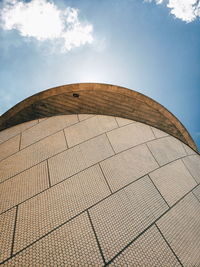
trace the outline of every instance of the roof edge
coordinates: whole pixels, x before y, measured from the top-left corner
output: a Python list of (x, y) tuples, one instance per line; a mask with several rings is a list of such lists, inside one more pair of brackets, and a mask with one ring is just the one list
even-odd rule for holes
[[(0, 117), (0, 131), (21, 123), (35, 119), (62, 114), (89, 113), (118, 116), (129, 119), (140, 121), (154, 127), (164, 131), (177, 138), (189, 146), (198, 153), (197, 146), (187, 130), (179, 120), (168, 110), (163, 106), (151, 98), (133, 90), (128, 89), (124, 87), (109, 84), (95, 83), (78, 83), (72, 84), (64, 85), (48, 89), (44, 91), (35, 94), (18, 103), (6, 112)], [(81, 97), (74, 97), (75, 93)]]

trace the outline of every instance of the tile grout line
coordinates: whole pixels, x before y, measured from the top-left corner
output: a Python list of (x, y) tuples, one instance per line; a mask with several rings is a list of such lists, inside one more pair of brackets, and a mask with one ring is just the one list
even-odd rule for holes
[[(31, 243), (27, 246), (23, 248), (14, 254), (10, 257), (6, 259), (2, 262), (0, 262), (0, 264), (2, 264), (14, 257), (21, 252), (32, 246), (34, 244), (40, 240), (44, 238), (67, 223), (74, 219), (83, 213), (97, 205), (109, 197), (117, 192), (122, 190), (123, 189), (119, 189), (119, 190), (110, 195), (107, 196), (101, 200), (94, 204), (82, 211), (72, 217), (66, 221), (64, 222), (52, 229), (48, 232)], [(153, 222), (146, 228), (133, 240), (127, 245), (104, 266), (106, 266), (111, 263), (111, 261), (117, 257), (117, 255), (121, 254), (121, 252), (122, 252), (139, 237), (154, 224), (163, 216), (168, 212), (183, 199), (197, 187), (198, 185), (188, 192), (174, 204), (164, 212)], [(144, 176), (138, 179), (138, 180), (143, 178)], [(135, 182), (134, 180), (133, 182)]]
[[(132, 240), (125, 246), (112, 258), (106, 263), (104, 267), (108, 266), (109, 265), (119, 256), (129, 247), (139, 238), (154, 225), (156, 221), (155, 221), (148, 226), (140, 233)], [(162, 215), (157, 219), (158, 220)]]
[[(21, 151), (22, 151), (31, 146), (55, 134), (56, 134), (61, 131), (79, 123), (80, 122), (77, 122), (73, 124), (57, 131), (33, 143), (23, 148), (19, 151), (16, 152), (9, 156), (4, 159), (0, 160), (0, 163), (4, 160), (16, 154)], [(81, 142), (73, 146), (69, 147), (66, 149), (51, 156), (49, 158), (53, 157), (67, 150), (68, 149), (75, 147), (90, 140), (100, 136), (104, 134), (106, 134), (119, 128), (115, 128), (103, 133), (101, 133), (99, 134)], [(143, 144), (146, 144), (154, 140), (158, 140), (163, 139), (168, 137), (170, 136), (163, 136), (158, 138), (150, 140), (144, 142), (131, 147), (127, 149), (126, 149), (114, 154), (119, 154), (123, 152), (128, 150), (129, 149), (136, 147)], [(121, 126), (118, 127), (121, 128), (128, 126), (126, 125), (123, 125)], [(81, 121), (89, 120), (91, 117), (90, 118), (86, 118), (86, 119)], [(199, 155), (195, 152), (196, 153), (191, 155)], [(30, 127), (31, 128), (37, 125), (37, 124)], [(169, 162), (163, 165), (163, 166), (169, 163)], [(135, 122), (137, 123), (137, 121), (132, 121)], [(187, 155), (184, 157), (188, 156), (190, 155)], [(93, 118), (95, 116), (94, 114)], [(129, 125), (133, 123), (128, 124)], [(28, 127), (27, 131), (29, 129)], [(38, 164), (33, 165), (34, 166)]]
[(94, 233), (97, 244), (102, 258), (105, 265), (106, 263), (105, 258), (101, 247), (100, 243), (98, 239), (97, 234), (95, 230), (94, 225), (93, 225), (91, 217), (89, 213), (89, 210), (86, 211), (91, 225), (93, 232)]
[(187, 156), (188, 155), (189, 155), (186, 150), (185, 146), (184, 145), (182, 141), (181, 143), (183, 148)]
[[(20, 150), (21, 151), (22, 151), (27, 148), (53, 135), (58, 133), (59, 132), (77, 124), (90, 119), (98, 115), (94, 115), (93, 117), (87, 118), (79, 122), (79, 121), (72, 124), (63, 128), (64, 129), (59, 129), (58, 131), (54, 132), (51, 134), (44, 137), (39, 140), (38, 140), (33, 143), (28, 145)], [(123, 125), (118, 127), (117, 127), (110, 130), (106, 132), (101, 133), (88, 139), (77, 144), (67, 148), (72, 148), (83, 143), (88, 141), (94, 138), (104, 134), (107, 133), (108, 133), (117, 129), (120, 128), (126, 127), (127, 125)], [(14, 155), (15, 154), (19, 152), (20, 151), (18, 151), (7, 157), (5, 159), (9, 158), (9, 157)], [(30, 129), (31, 128), (37, 125), (38, 124), (36, 124), (25, 130), (23, 132)], [(167, 137), (165, 136), (161, 137), (157, 138), (157, 139), (161, 139)], [(3, 158), (1, 161), (0, 159), (0, 162), (4, 160)], [(132, 124), (131, 122), (130, 124), (127, 124), (129, 125)], [(151, 141), (153, 140), (155, 140), (156, 139), (152, 139)], [(145, 141), (148, 142), (151, 140), (147, 140), (149, 141)], [(19, 132), (17, 135), (20, 134)], [(8, 141), (7, 139), (5, 142)], [(1, 142), (0, 146), (2, 144)], [(109, 116), (112, 117), (114, 116)], [(132, 121), (135, 122), (137, 121)], [(9, 139), (10, 140), (12, 137)], [(51, 118), (50, 116), (49, 118)], [(123, 151), (125, 151), (124, 149)], [(60, 151), (59, 153), (61, 153)]]
[(150, 128), (156, 140), (157, 138), (154, 132), (152, 127), (154, 126), (150, 126)]
[[(48, 174), (49, 187), (50, 189), (52, 187), (51, 182), (50, 175), (49, 164), (48, 159), (46, 160), (47, 164), (47, 176)], [(48, 189), (48, 188), (46, 189), (47, 191)]]
[[(39, 122), (40, 117), (37, 119), (36, 119), (28, 121), (27, 122), (36, 121), (34, 120), (38, 121), (37, 123), (29, 127), (6, 140), (1, 143), (0, 144), (0, 145), (14, 137), (21, 133), (26, 132), (24, 131), (28, 130), (33, 127), (43, 122), (44, 121)], [(48, 119), (52, 117), (58, 116), (69, 115), (77, 115), (77, 118), (79, 121), (78, 116), (80, 114), (86, 114), (84, 113), (73, 113), (69, 114), (63, 114), (46, 117), (43, 117), (47, 119)], [(176, 137), (171, 135), (171, 134), (166, 133), (169, 135), (153, 139), (150, 141), (157, 139), (159, 139), (171, 136), (173, 137), (182, 143), (184, 142), (182, 141)], [(91, 116), (93, 117), (99, 115), (112, 117), (117, 118), (113, 115), (103, 115), (101, 114), (87, 113), (95, 116)], [(137, 120), (128, 119), (138, 123), (136, 122), (141, 123), (150, 127), (154, 127), (144, 122), (136, 121)], [(80, 122), (90, 119), (91, 117), (85, 119), (84, 119), (73, 124), (69, 126), (66, 126), (64, 129), (69, 127)], [(191, 154), (194, 155), (200, 155), (200, 153), (199, 152), (194, 150), (188, 145), (194, 152), (196, 154)], [(53, 134), (47, 136), (31, 144), (34, 144), (45, 138), (50, 136), (54, 134), (53, 132)], [(128, 125), (133, 124), (131, 123), (124, 125), (118, 127), (121, 128), (122, 128)], [(127, 119), (127, 118), (122, 117), (118, 117), (118, 118)], [(61, 129), (54, 133), (57, 133), (62, 130), (63, 129)], [(13, 127), (21, 124), (17, 124), (18, 125), (11, 126)], [(117, 128), (110, 130), (111, 131), (116, 129)], [(155, 128), (159, 130), (161, 129)], [(22, 148), (25, 149), (26, 147)], [(185, 153), (188, 155), (190, 154)], [(163, 131), (162, 129), (161, 131)]]
[[(6, 140), (1, 143), (0, 144), (0, 145), (15, 137), (20, 134), (29, 129), (37, 125), (38, 123), (39, 122), (36, 123), (33, 125), (29, 127), (22, 131), (20, 131), (15, 135), (11, 136), (10, 138)], [(7, 128), (3, 130), (1, 131), (3, 131), (10, 128), (14, 127), (18, 125), (20, 125), (20, 124), (19, 124), (15, 125), (11, 127)], [(27, 121), (28, 122), (34, 121), (38, 121), (37, 120), (38, 119)], [(25, 123), (27, 122), (24, 122), (24, 124)], [(21, 125), (22, 123), (23, 124), (22, 122)]]
[[(106, 138), (108, 141), (111, 147), (114, 154), (113, 156), (117, 154), (116, 153), (113, 147), (109, 138), (107, 134), (107, 131), (105, 134)], [(117, 127), (116, 129), (118, 129)]]
[(155, 225), (162, 237), (170, 249), (172, 253), (173, 253), (177, 260), (180, 264), (182, 267), (184, 267), (182, 263), (174, 251), (169, 243), (166, 239), (164, 235), (161, 231), (157, 224), (157, 222), (155, 222)]
[(63, 128), (63, 133), (64, 135), (67, 148), (68, 150), (69, 148), (69, 147), (66, 136), (64, 129)]
[[(81, 123), (78, 121), (70, 125), (66, 126), (65, 127), (55, 131), (55, 132), (52, 133), (46, 136), (41, 138), (42, 139), (37, 140), (34, 142), (24, 147), (19, 151), (21, 151), (45, 139), (46, 138), (47, 138), (57, 133), (62, 131), (63, 130), (76, 124)], [(28, 130), (39, 124), (43, 123), (43, 121), (34, 125), (29, 128), (28, 128), (12, 137), (5, 141), (1, 143), (0, 144), (0, 145), (9, 140), (13, 138), (14, 137), (15, 137), (19, 134), (21, 134), (27, 130)], [(17, 153), (16, 151), (15, 153), (14, 153), (11, 155), (9, 156), (11, 156)], [(70, 115), (77, 115), (75, 114), (67, 114)], [(46, 118), (48, 119), (52, 118), (50, 117)], [(8, 155), (7, 159), (9, 157)], [(2, 161), (1, 159), (0, 163)], [(61, 114), (60, 116), (62, 116)], [(87, 120), (86, 118), (85, 120)], [(44, 121), (46, 121), (45, 119)]]
[(187, 166), (182, 158), (181, 159), (181, 160), (183, 164), (189, 173), (197, 184), (198, 184), (198, 180), (197, 182), (196, 179), (191, 172)]
[[(90, 166), (68, 177), (67, 177), (64, 179), (55, 184), (52, 185), (52, 187), (53, 187), (71, 178), (75, 175), (81, 173), (81, 172), (86, 170), (112, 157), (113, 156), (109, 156), (109, 157), (98, 162), (93, 164)], [(161, 167), (159, 167), (153, 170), (148, 173), (144, 174), (143, 176), (139, 177), (135, 180), (120, 188), (116, 191), (112, 193), (114, 193), (119, 192), (117, 191), (121, 190), (127, 186), (137, 181), (145, 176), (150, 174), (155, 171), (159, 169)], [(48, 190), (48, 188), (47, 188), (39, 192), (31, 197), (17, 204), (18, 205), (19, 205), (38, 195)], [(17, 175), (26, 171), (27, 170), (38, 165), (43, 162), (49, 159), (50, 158), (46, 159), (23, 171), (17, 174)], [(179, 158), (163, 165), (162, 167), (166, 166), (167, 165), (172, 163), (173, 162), (180, 160), (182, 158)], [(9, 178), (4, 181), (0, 182), (0, 184), (1, 184), (15, 177), (16, 175), (13, 176)], [(1, 213), (0, 214), (0, 215), (8, 211), (17, 206), (12, 206), (12, 207), (6, 210)], [(193, 189), (199, 185), (198, 183)], [(184, 156), (183, 158), (187, 157), (188, 156)], [(126, 151), (129, 150), (128, 148)], [(119, 154), (122, 152), (118, 153)]]
[(102, 168), (99, 162), (98, 164), (99, 166), (103, 176), (108, 187), (112, 195), (112, 193), (115, 193), (113, 192), (112, 192), (111, 188), (107, 180)]
[(16, 207), (16, 211), (14, 225), (13, 234), (11, 247), (11, 251), (10, 255), (12, 256), (13, 255), (14, 243), (15, 236), (16, 230), (17, 221), (18, 211), (18, 204)]
[(19, 148), (19, 149), (18, 153), (21, 149), (20, 150), (21, 147), (22, 137), (22, 133), (20, 133)]
[(193, 191), (192, 189), (192, 193), (199, 202), (200, 202), (200, 200)]
[(115, 118), (116, 123), (118, 126), (118, 128), (120, 128), (119, 123), (117, 121), (116, 117), (114, 115), (114, 120)]
[[(158, 164), (159, 167), (163, 167), (161, 166), (160, 165), (153, 154), (149, 147), (147, 143), (146, 142), (146, 146), (149, 151), (157, 164)], [(151, 141), (150, 140), (150, 142), (151, 142)]]
[(154, 186), (159, 194), (166, 204), (167, 204), (168, 208), (170, 208), (169, 204), (167, 202), (164, 197), (159, 190), (153, 181), (153, 180), (148, 173), (147, 175)]

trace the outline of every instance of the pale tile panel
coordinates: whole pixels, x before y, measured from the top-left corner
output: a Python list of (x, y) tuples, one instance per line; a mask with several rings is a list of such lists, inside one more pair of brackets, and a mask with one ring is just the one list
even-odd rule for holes
[(192, 155), (190, 156), (189, 156), (183, 159), (183, 161), (186, 166), (192, 175), (195, 179), (197, 183), (200, 183), (200, 156), (198, 155)]
[(181, 266), (180, 264), (171, 250), (156, 227), (157, 226), (153, 226), (148, 230), (133, 243), (118, 256), (109, 266), (135, 266), (156, 267), (160, 266), (169, 267), (177, 267)]
[(157, 224), (161, 231), (172, 248), (184, 266), (199, 266), (200, 260), (200, 252), (199, 254), (200, 248), (200, 204), (199, 202), (192, 193), (190, 193), (159, 220)]
[(67, 141), (69, 147), (71, 147), (89, 139), (106, 132), (118, 127), (118, 126), (114, 117), (109, 116), (97, 115), (98, 116), (94, 116), (75, 125), (73, 125), (65, 129), (65, 133)]
[(92, 114), (78, 114), (78, 117), (80, 121), (90, 118), (96, 115)]
[(2, 131), (0, 131), (0, 143), (1, 143), (8, 140), (9, 139), (14, 136), (24, 131), (24, 130), (29, 128), (38, 123), (38, 120), (34, 120), (32, 121), (26, 122), (12, 127), (4, 130)]
[(154, 127), (151, 127), (155, 136), (157, 137), (155, 138), (159, 138), (164, 137), (170, 135), (168, 134), (167, 133), (160, 130)]
[(52, 156), (57, 153), (62, 151), (66, 149), (66, 143), (63, 131), (61, 131), (34, 144), (5, 159), (0, 162), (0, 183), (8, 178), (13, 176), (23, 171), (44, 160)]
[(154, 183), (165, 199), (170, 206), (172, 206), (176, 202), (194, 187), (198, 184), (196, 182), (194, 179), (190, 174), (186, 168), (181, 160), (178, 160), (162, 167), (161, 168), (156, 170), (149, 175), (152, 179)]
[(48, 136), (60, 130), (77, 122), (78, 122), (78, 120), (77, 115), (63, 115), (59, 116), (54, 116), (49, 118), (38, 124), (34, 127), (27, 130), (22, 133), (21, 146), (21, 148), (23, 148), (38, 141), (43, 138)]
[(14, 248), (15, 252), (20, 250), (47, 233), (52, 229), (68, 220), (82, 211), (109, 195), (109, 190), (99, 166), (96, 165), (78, 174), (55, 186), (31, 199), (25, 202), (19, 206), (17, 227), (16, 231), (15, 244)]
[(49, 117), (45, 117), (45, 118), (38, 119), (39, 123), (47, 119)]
[(151, 140), (155, 138), (150, 127), (144, 124), (143, 124), (137, 122), (114, 130), (108, 133), (107, 134), (110, 141), (116, 153), (127, 149), (137, 145)]
[(117, 122), (120, 127), (123, 126), (130, 124), (135, 122), (135, 121), (123, 118), (117, 117), (116, 118)]
[(112, 190), (116, 191), (118, 189), (122, 187), (144, 175), (157, 168), (158, 165), (148, 149), (145, 145), (141, 145), (123, 152), (108, 159), (102, 162), (101, 165), (103, 171)]
[(89, 210), (90, 215), (102, 249), (105, 256), (106, 260), (110, 260), (114, 256), (130, 242), (140, 234), (144, 230), (163, 213), (167, 210), (168, 207), (148, 177), (147, 176), (130, 185), (109, 197), (96, 205)]
[(171, 136), (168, 137), (152, 141), (148, 143), (148, 146), (153, 154), (157, 161), (161, 166), (172, 161), (177, 159), (186, 155), (186, 153), (183, 147), (181, 142), (175, 138)]
[(0, 184), (0, 213), (12, 207), (38, 193), (48, 187), (48, 178), (47, 163), (43, 162), (23, 172), (4, 182)]
[(0, 161), (4, 159), (18, 151), (19, 151), (20, 135), (18, 135), (6, 141), (1, 144), (0, 145)]
[(196, 152), (187, 145), (186, 145), (183, 143), (182, 143), (185, 149), (187, 154), (189, 155), (198, 154)]
[(193, 191), (193, 192), (199, 201), (200, 201), (200, 185), (198, 185)]
[(51, 266), (102, 266), (103, 262), (97, 244), (93, 231), (86, 213), (84, 213), (51, 233), (20, 253), (12, 259), (5, 264), (5, 266), (31, 266)]
[(11, 251), (12, 242), (13, 236), (14, 225), (16, 212), (16, 208), (11, 209), (11, 210), (0, 215), (0, 262), (1, 262), (7, 258), (10, 257)]
[(68, 177), (73, 175), (82, 170), (108, 157), (113, 155), (114, 153), (112, 149), (106, 136), (105, 135), (101, 135), (74, 147), (58, 155), (49, 159), (49, 164), (50, 174), (52, 185)]

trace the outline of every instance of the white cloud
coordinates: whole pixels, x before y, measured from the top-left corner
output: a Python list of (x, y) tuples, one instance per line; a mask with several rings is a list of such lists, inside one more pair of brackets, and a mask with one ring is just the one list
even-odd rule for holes
[[(200, 17), (200, 1), (198, 0), (154, 0), (157, 4), (161, 4), (165, 2), (167, 3), (167, 7), (170, 8), (170, 13), (174, 15), (175, 17), (184, 21), (188, 23), (191, 22)], [(148, 2), (152, 2), (152, 0), (147, 0)]]
[(88, 23), (80, 21), (79, 16), (79, 10), (74, 8), (68, 7), (63, 10), (59, 9), (53, 2), (49, 2), (46, 0), (33, 0), (29, 2), (25, 2), (16, 0), (5, 0), (2, 7), (0, 11), (0, 26), (5, 30), (17, 30), (21, 36), (26, 37), (31, 37), (39, 41), (53, 40), (58, 41), (62, 44), (62, 50), (66, 51), (71, 49), (88, 43), (89, 44), (93, 42), (93, 26)]

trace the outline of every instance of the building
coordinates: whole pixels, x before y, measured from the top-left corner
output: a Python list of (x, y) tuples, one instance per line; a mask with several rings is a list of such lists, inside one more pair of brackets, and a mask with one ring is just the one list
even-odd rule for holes
[(121, 87), (103, 84), (73, 84), (47, 90), (26, 99), (1, 116), (0, 125), (0, 262), (7, 266), (154, 266), (200, 266), (200, 158), (196, 145), (183, 125), (165, 108), (153, 100), (139, 93)]

